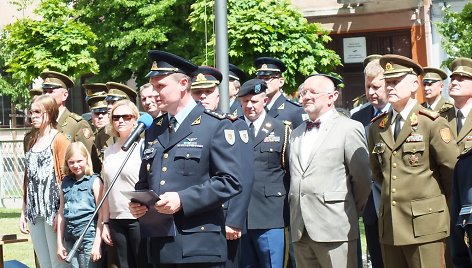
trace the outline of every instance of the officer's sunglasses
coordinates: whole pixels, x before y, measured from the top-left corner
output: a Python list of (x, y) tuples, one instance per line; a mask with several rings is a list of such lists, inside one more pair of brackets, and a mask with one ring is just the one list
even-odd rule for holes
[(130, 121), (133, 117), (134, 119), (134, 115), (128, 114), (125, 114), (121, 115), (112, 115), (112, 120), (115, 121), (119, 121), (121, 117), (125, 121)]

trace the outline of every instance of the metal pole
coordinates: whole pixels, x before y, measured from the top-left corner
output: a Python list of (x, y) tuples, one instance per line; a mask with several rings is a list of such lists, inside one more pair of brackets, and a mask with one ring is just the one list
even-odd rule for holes
[(216, 67), (222, 73), (223, 79), (219, 87), (220, 94), (219, 103), (219, 107), (221, 111), (225, 113), (229, 113), (229, 86), (228, 71), (229, 67), (228, 50), (227, 18), (227, 0), (215, 0), (216, 34)]

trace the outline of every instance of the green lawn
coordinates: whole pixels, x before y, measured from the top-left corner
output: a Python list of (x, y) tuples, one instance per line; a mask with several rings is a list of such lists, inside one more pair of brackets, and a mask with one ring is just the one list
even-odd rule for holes
[[(33, 246), (31, 241), (27, 241), (29, 242), (24, 242), (4, 245), (4, 260), (17, 260), (21, 262), (30, 267), (35, 267), (34, 262)], [(0, 234), (17, 234), (19, 238), (29, 238), (29, 235), (25, 235), (20, 233), (19, 229), (19, 225), (20, 209), (8, 209), (0, 208)]]

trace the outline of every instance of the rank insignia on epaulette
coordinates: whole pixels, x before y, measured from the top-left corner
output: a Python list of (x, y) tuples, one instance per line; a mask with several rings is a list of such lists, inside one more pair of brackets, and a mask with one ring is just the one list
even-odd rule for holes
[(161, 126), (163, 122), (163, 117), (161, 117), (159, 121), (157, 121), (156, 125), (159, 126)]
[(200, 116), (194, 120), (191, 125), (199, 125), (201, 122), (201, 116)]
[(226, 141), (231, 145), (234, 145), (235, 141), (235, 134), (234, 130), (229, 129), (225, 129), (224, 132)]
[(434, 120), (438, 118), (440, 116), (438, 112), (429, 110), (427, 109), (421, 109), (420, 108), (419, 113), (425, 115), (431, 119)]
[(283, 103), (276, 109), (281, 110), (285, 108), (285, 103)]

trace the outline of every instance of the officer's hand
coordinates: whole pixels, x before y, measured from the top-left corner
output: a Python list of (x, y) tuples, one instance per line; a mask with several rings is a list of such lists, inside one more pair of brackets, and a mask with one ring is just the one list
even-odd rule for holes
[(148, 210), (148, 209), (145, 205), (139, 204), (141, 203), (130, 202), (129, 204), (129, 208), (131, 213), (134, 217), (139, 218), (145, 215)]
[(228, 226), (225, 226), (226, 235), (226, 239), (229, 240), (235, 240), (241, 238), (241, 229), (236, 228)]
[(181, 203), (180, 198), (177, 192), (167, 192), (161, 195), (160, 194), (160, 199), (154, 206), (157, 211), (164, 214), (173, 214), (181, 210)]

